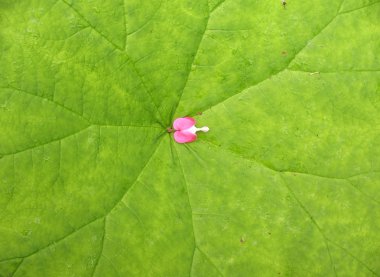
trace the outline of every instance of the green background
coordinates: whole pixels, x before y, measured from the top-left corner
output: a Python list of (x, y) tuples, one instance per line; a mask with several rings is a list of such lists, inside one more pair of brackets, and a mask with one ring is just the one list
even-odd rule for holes
[[(285, 9), (280, 1), (224, 0), (0, 0), (0, 276), (344, 276), (380, 276), (380, 3), (372, 0), (344, 0), (288, 1)], [(165, 130), (177, 116), (195, 116), (199, 127), (208, 125), (210, 132), (199, 134), (196, 143), (177, 145)]]

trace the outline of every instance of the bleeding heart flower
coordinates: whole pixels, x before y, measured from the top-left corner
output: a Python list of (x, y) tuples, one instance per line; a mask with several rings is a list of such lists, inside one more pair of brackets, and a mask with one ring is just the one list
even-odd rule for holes
[(196, 140), (197, 138), (196, 132), (199, 131), (208, 132), (209, 128), (208, 127), (196, 128), (195, 126), (196, 120), (190, 117), (185, 117), (183, 118), (178, 118), (174, 121), (173, 126), (175, 132), (174, 133), (174, 138), (177, 143), (188, 143)]

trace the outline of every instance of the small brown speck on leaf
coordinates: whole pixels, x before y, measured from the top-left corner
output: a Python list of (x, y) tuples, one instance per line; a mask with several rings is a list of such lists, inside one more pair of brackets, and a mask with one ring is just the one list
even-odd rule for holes
[(281, 54), (285, 56), (288, 54), (287, 51), (282, 51)]
[(242, 244), (246, 242), (245, 238), (243, 237), (240, 238), (240, 243), (242, 243)]

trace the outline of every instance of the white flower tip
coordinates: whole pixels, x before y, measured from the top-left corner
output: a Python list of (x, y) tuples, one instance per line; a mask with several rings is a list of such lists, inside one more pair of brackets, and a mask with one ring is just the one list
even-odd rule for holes
[(209, 131), (209, 127), (206, 126), (199, 129), (199, 130), (204, 132), (208, 132)]

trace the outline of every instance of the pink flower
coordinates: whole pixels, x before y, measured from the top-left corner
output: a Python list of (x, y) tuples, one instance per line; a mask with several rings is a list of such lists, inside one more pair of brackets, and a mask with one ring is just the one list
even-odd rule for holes
[(196, 140), (197, 138), (196, 132), (199, 131), (208, 132), (209, 128), (208, 127), (196, 128), (195, 126), (196, 120), (190, 117), (185, 117), (183, 118), (178, 118), (174, 121), (173, 126), (174, 130), (175, 130), (174, 134), (174, 138), (177, 143), (188, 143)]

